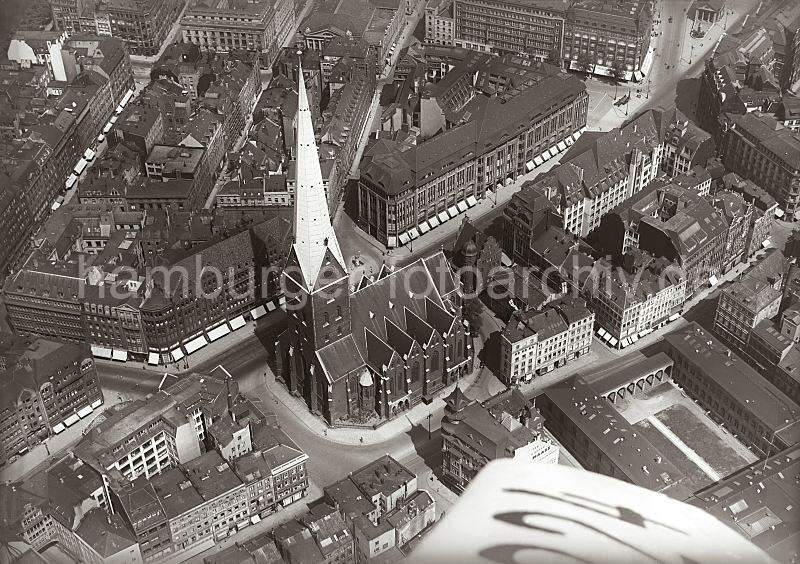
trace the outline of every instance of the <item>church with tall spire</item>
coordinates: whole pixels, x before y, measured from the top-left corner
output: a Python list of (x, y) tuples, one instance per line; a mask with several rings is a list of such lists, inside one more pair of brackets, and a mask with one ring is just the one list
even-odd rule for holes
[(461, 289), (442, 252), (397, 270), (384, 266), (378, 275), (351, 281), (348, 265), (334, 230), (324, 186), (302, 65), (298, 64), (298, 107), (296, 119), (296, 179), (294, 221), (294, 240), (283, 275), (288, 327), (279, 344), (278, 376), (294, 394), (303, 398), (311, 411), (320, 415), (329, 423), (393, 417), (418, 402), (431, 399), (436, 392), (472, 369), (472, 344), (469, 326), (461, 317)]

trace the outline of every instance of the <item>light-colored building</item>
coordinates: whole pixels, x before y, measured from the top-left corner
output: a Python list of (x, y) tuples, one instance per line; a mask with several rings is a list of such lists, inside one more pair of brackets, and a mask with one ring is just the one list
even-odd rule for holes
[(605, 339), (613, 346), (623, 348), (667, 321), (678, 313), (685, 300), (686, 280), (679, 268), (671, 261), (640, 254), (636, 256), (629, 254), (624, 258), (624, 267), (616, 268), (604, 258), (596, 261), (593, 276), (584, 283), (583, 291), (595, 314), (597, 323), (610, 337)]
[(779, 250), (774, 249), (762, 260), (739, 280), (725, 288), (720, 294), (714, 321), (714, 331), (724, 343), (741, 353), (746, 350), (753, 331), (762, 321), (772, 319), (778, 314), (782, 298), (782, 287), (788, 266), (785, 258)]
[(578, 298), (565, 298), (549, 305), (542, 311), (515, 312), (501, 335), (500, 365), (501, 369), (500, 379), (509, 386), (532, 380), (536, 376), (549, 372), (588, 352), (591, 346), (595, 314), (587, 308), (585, 302)]
[(290, 0), (251, 2), (229, 2), (225, 0), (218, 0), (209, 4), (197, 3), (188, 7), (181, 20), (181, 31), (184, 42), (196, 44), (203, 50), (212, 50), (226, 52), (233, 50), (242, 50), (257, 51), (261, 53), (267, 66), (271, 65), (292, 30), (295, 19), (295, 3)]
[(482, 404), (468, 399), (457, 385), (446, 401), (445, 415), (442, 420), (443, 454), (442, 470), (443, 478), (448, 484), (460, 491), (464, 489), (479, 471), (490, 461), (501, 458), (514, 458), (526, 463), (535, 462), (551, 464), (558, 464), (559, 446), (543, 433), (542, 418), (517, 389), (499, 393)]
[(454, 11), (453, 0), (442, 0), (439, 2), (430, 2), (426, 5), (425, 18), (425, 42), (428, 43), (446, 45), (453, 45), (455, 29), (453, 9)]

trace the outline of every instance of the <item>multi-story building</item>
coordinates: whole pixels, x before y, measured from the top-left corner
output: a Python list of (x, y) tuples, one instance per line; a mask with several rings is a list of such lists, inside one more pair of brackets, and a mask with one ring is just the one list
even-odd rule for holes
[(712, 134), (719, 153), (724, 153), (724, 137), (733, 117), (757, 110), (762, 110), (781, 100), (780, 86), (771, 71), (774, 61), (773, 43), (765, 27), (753, 27), (738, 34), (723, 36), (712, 57), (707, 60), (702, 74), (697, 104), (697, 116), (699, 127)]
[(600, 225), (601, 219), (611, 210), (639, 192), (657, 176), (663, 159), (663, 130), (667, 126), (662, 120), (664, 112), (652, 109), (625, 126), (602, 135), (587, 148), (578, 151), (570, 150), (558, 166), (530, 184), (533, 189), (520, 191), (512, 197), (512, 204), (505, 213), (506, 226), (504, 249), (516, 258), (524, 256), (528, 250), (523, 238), (517, 237), (516, 231), (532, 232), (523, 216), (518, 216), (515, 210), (531, 206), (523, 202), (527, 198), (541, 199), (542, 195), (551, 201), (561, 220), (561, 224), (565, 230), (578, 236), (586, 236)]
[[(792, 525), (800, 516), (800, 506), (785, 502), (795, 489), (794, 478), (800, 471), (800, 446), (795, 445), (745, 467), (719, 481), (696, 492), (687, 502), (702, 509), (763, 550), (776, 561), (789, 561), (797, 556), (798, 530)], [(768, 527), (758, 526), (766, 518), (770, 521)]]
[(453, 5), (454, 13), (454, 42), (455, 46), (489, 52), (525, 54), (540, 60), (560, 60), (564, 43), (568, 4), (554, 0), (536, 0), (532, 2), (524, 2), (516, 0), (456, 0)]
[(668, 354), (675, 363), (672, 373), (673, 380), (715, 417), (722, 421), (739, 439), (766, 456), (796, 444), (800, 435), (800, 407), (704, 329), (695, 322), (665, 336)]
[(65, 43), (61, 55), (68, 81), (83, 72), (94, 71), (98, 73), (107, 80), (110, 90), (110, 97), (115, 108), (134, 87), (133, 76), (128, 49), (121, 39), (85, 34), (84, 35), (71, 35)]
[(559, 446), (544, 434), (542, 419), (537, 412), (517, 390), (509, 394), (503, 392), (481, 404), (467, 398), (457, 385), (446, 401), (445, 414), (442, 420), (443, 454), (442, 469), (443, 479), (458, 490), (463, 490), (481, 469), (492, 460), (507, 458), (517, 458), (524, 461), (554, 464), (558, 462)]
[(720, 294), (714, 321), (714, 331), (725, 344), (741, 354), (746, 350), (753, 330), (763, 321), (771, 319), (778, 315), (782, 299), (783, 289), (788, 262), (779, 250), (773, 249), (754, 267), (745, 273), (740, 279), (723, 289)]
[(0, 413), (0, 459), (7, 462), (15, 456), (23, 454), (52, 434), (56, 434), (88, 415), (103, 403), (103, 395), (98, 382), (94, 361), (88, 346), (63, 343), (48, 340), (19, 337), (9, 334), (0, 334), (0, 375), (3, 403)]
[(796, 344), (800, 335), (797, 330), (800, 319), (798, 308), (796, 305), (782, 312), (779, 317), (774, 320), (763, 320), (752, 330), (744, 355), (747, 359), (764, 377), (768, 381), (785, 394), (794, 402), (800, 405), (800, 374), (797, 369), (800, 365), (800, 347)]
[(190, 190), (186, 197), (187, 210), (197, 210), (202, 209), (213, 187), (213, 177), (214, 169), (208, 159), (204, 158), (206, 151), (205, 147), (189, 146), (172, 146), (156, 144), (152, 148), (144, 161), (146, 177), (162, 182), (167, 182), (171, 180), (191, 180)]
[(0, 516), (9, 534), (25, 540), (35, 551), (42, 551), (55, 543), (66, 556), (73, 561), (91, 564), (115, 563), (142, 564), (142, 553), (136, 540), (123, 518), (109, 509), (108, 492), (101, 476), (80, 461), (68, 454), (50, 467), (36, 472), (24, 481), (2, 484), (0, 491), (4, 502), (0, 512)]
[(622, 266), (616, 267), (604, 258), (595, 263), (592, 274), (582, 285), (582, 291), (594, 313), (597, 325), (605, 331), (601, 336), (613, 346), (623, 348), (658, 327), (679, 311), (685, 300), (686, 292), (686, 278), (676, 264), (665, 259), (655, 259), (645, 253), (632, 252), (624, 254)]
[(56, 28), (69, 33), (89, 33), (106, 36), (111, 36), (125, 41), (131, 54), (142, 56), (151, 56), (158, 53), (169, 32), (182, 10), (184, 4), (178, 0), (147, 0), (140, 2), (106, 2), (102, 1), (86, 3), (75, 0), (51, 0), (50, 4)]
[(595, 313), (589, 310), (582, 299), (566, 297), (550, 304), (541, 311), (514, 312), (501, 336), (500, 359), (500, 378), (507, 386), (513, 386), (524, 381), (529, 382), (536, 376), (552, 371), (589, 352), (591, 346)]
[(800, 210), (800, 135), (781, 125), (772, 116), (758, 112), (751, 112), (733, 117), (733, 122), (726, 135), (724, 149), (724, 163), (727, 168), (751, 180), (768, 191), (778, 202), (779, 207), (791, 221), (795, 221)]
[(750, 231), (754, 226), (754, 206), (746, 201), (743, 195), (736, 192), (725, 190), (717, 190), (712, 197), (707, 195), (707, 199), (723, 218), (727, 226), (727, 234), (722, 261), (721, 272), (726, 273), (742, 262), (746, 262), (749, 256), (747, 253), (751, 246), (751, 242), (748, 238)]
[(477, 229), (465, 215), (460, 228), (453, 247), (453, 262), (457, 267), (462, 268), (461, 279), (465, 296), (477, 296), (498, 272), (502, 262), (502, 248), (496, 238)]
[(0, 252), (0, 280), (9, 274), (28, 249), (32, 226), (31, 217), (24, 197), (12, 182), (9, 176), (2, 174), (0, 178), (0, 183), (3, 187), (0, 193), (0, 238), (4, 243)]
[(606, 398), (602, 397), (580, 377), (573, 377), (548, 388), (544, 393), (536, 398), (536, 404), (545, 420), (547, 427), (559, 442), (564, 447), (588, 470), (616, 478), (655, 491), (666, 492), (683, 479), (683, 474), (668, 460), (640, 433), (636, 432)]
[(368, 233), (390, 247), (400, 246), (466, 210), (484, 196), (509, 184), (542, 162), (542, 155), (565, 149), (585, 127), (587, 106), (586, 88), (576, 78), (559, 74), (544, 79), (527, 91), (502, 102), (495, 98), (475, 97), (465, 105), (460, 104), (464, 122), (404, 152), (396, 143), (384, 142), (384, 152), (375, 151), (362, 162), (359, 184), (359, 222)]
[(208, 429), (216, 419), (224, 415), (238, 396), (238, 386), (221, 366), (206, 375), (195, 374), (172, 385), (150, 398), (129, 403), (109, 416), (84, 437), (74, 450), (77, 456), (101, 472), (116, 471), (119, 478), (130, 481), (142, 476), (149, 479), (178, 464), (185, 464), (201, 455), (201, 446), (206, 442)]
[(227, 52), (233, 50), (259, 51), (266, 66), (270, 66), (293, 29), (295, 21), (295, 6), (293, 1), (283, 0), (274, 3), (268, 2), (229, 3), (225, 0), (221, 0), (208, 4), (196, 4), (189, 7), (181, 18), (181, 30), (184, 42), (196, 44), (204, 51), (211, 49), (218, 52)]
[[(281, 344), (280, 377), (291, 391), (302, 396), (311, 410), (321, 414), (329, 423), (344, 418), (362, 419), (377, 413), (382, 418), (390, 418), (436, 392), (470, 369), (473, 355), (469, 326), (462, 321), (459, 287), (442, 253), (393, 271), (383, 271), (373, 283), (363, 282), (351, 290), (347, 266), (329, 216), (305, 85), (301, 80), (297, 115), (296, 174), (294, 240), (283, 278), (290, 324)], [(403, 284), (404, 292), (396, 292), (397, 284)]]
[(425, 43), (445, 45), (450, 46), (454, 44), (455, 31), (454, 20), (454, 4), (453, 0), (441, 0), (437, 2), (430, 2), (426, 5), (425, 12)]
[(675, 111), (675, 120), (669, 126), (665, 134), (664, 145), (664, 153), (662, 161), (662, 169), (669, 176), (674, 177), (688, 173), (697, 166), (704, 166), (708, 160), (714, 156), (714, 143), (710, 134), (696, 126), (682, 113)]
[(615, 67), (623, 71), (627, 80), (640, 81), (652, 65), (654, 55), (650, 47), (653, 16), (651, 10), (652, 3), (647, 0), (627, 0), (622, 2), (613, 0), (577, 0), (570, 3), (566, 20), (563, 45), (563, 58), (568, 68), (584, 70), (578, 61), (590, 63), (588, 69), (591, 73), (615, 76)]
[(678, 264), (683, 271), (686, 279), (686, 296), (690, 295), (706, 284), (716, 284), (724, 262), (728, 231), (728, 227), (725, 220), (711, 204), (697, 194), (679, 187), (670, 185), (660, 189), (653, 214), (641, 218), (638, 222), (638, 247), (656, 257), (663, 257)]

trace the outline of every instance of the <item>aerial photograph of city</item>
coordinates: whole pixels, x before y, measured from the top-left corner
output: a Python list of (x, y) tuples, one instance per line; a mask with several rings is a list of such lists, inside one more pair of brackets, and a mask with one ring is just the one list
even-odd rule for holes
[(0, 564), (409, 564), (550, 563), (800, 564), (800, 0), (0, 0)]

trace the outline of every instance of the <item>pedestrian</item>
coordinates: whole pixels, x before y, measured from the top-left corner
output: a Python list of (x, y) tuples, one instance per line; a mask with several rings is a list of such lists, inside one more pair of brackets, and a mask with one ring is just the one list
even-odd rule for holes
[(360, 443), (363, 444), (364, 440), (363, 441), (363, 436), (361, 436), (360, 439)]

